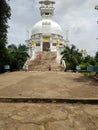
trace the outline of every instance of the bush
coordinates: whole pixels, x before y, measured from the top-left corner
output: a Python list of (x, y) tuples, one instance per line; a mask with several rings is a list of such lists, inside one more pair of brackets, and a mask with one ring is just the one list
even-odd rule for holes
[(87, 70), (87, 66), (91, 66), (90, 65), (89, 63), (82, 63), (79, 65), (81, 68), (81, 70)]

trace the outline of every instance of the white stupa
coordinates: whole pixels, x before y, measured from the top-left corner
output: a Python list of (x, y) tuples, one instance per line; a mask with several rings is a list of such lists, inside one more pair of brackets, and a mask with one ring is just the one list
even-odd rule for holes
[[(30, 57), (30, 60), (33, 60), (35, 58), (36, 52), (49, 51), (53, 51), (57, 52), (57, 59), (60, 59), (60, 54), (62, 50), (66, 44), (66, 40), (63, 39), (61, 26), (57, 23), (51, 19), (54, 13), (54, 9), (56, 9), (52, 6), (55, 4), (55, 1), (51, 0), (40, 0), (39, 2), (40, 6), (41, 4), (40, 11), (42, 18), (42, 20), (41, 20), (34, 25), (32, 29), (32, 34), (30, 39), (26, 40), (26, 45), (28, 46), (29, 50), (28, 52)], [(67, 43), (68, 45), (68, 40)]]

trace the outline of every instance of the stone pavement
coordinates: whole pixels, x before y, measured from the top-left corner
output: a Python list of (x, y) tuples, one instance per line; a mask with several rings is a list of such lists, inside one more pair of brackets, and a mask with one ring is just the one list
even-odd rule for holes
[[(77, 103), (78, 104), (57, 103), (0, 103), (0, 130), (98, 130), (98, 105), (83, 104)], [(98, 99), (98, 82), (97, 82), (93, 79), (88, 78), (78, 73), (62, 72), (12, 72), (14, 73), (9, 73), (1, 74), (0, 77), (0, 98), (53, 98), (62, 99), (67, 98), (71, 98), (75, 99), (79, 98), (84, 99), (84, 98), (89, 99)]]
[(98, 82), (93, 79), (88, 78), (78, 73), (73, 73), (69, 72), (63, 73), (65, 72), (51, 72), (47, 71), (49, 72), (18, 72), (8, 73), (0, 75), (0, 97), (4, 97), (11, 98), (15, 97), (31, 98), (57, 98), (61, 99), (70, 98), (98, 98)]
[(22, 104), (14, 104), (10, 103), (4, 104), (0, 103), (0, 130), (98, 130), (98, 106), (94, 105), (90, 105), (74, 104), (28, 104), (30, 103)]

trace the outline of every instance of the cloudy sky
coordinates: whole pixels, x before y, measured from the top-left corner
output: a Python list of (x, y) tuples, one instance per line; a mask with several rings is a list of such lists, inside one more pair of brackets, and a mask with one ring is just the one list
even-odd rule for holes
[[(54, 0), (56, 1), (55, 8), (55, 13), (53, 18), (52, 19), (61, 25), (61, 26), (63, 30), (63, 35), (65, 39), (66, 37), (66, 30), (69, 30), (69, 36), (70, 44), (74, 44), (78, 47), (76, 48), (87, 48), (88, 54), (93, 55), (97, 51), (98, 47), (98, 40), (95, 39), (98, 37), (98, 23), (97, 25), (98, 17), (98, 11), (94, 9), (95, 5), (98, 5), (98, 0)], [(39, 6), (39, 0), (10, 0), (9, 5), (10, 3), (11, 9), (11, 18), (9, 21), (9, 25), (10, 27), (8, 31), (8, 40), (9, 44), (13, 44), (12, 43), (17, 45), (20, 43), (24, 44), (26, 39), (27, 39), (27, 31), (29, 30), (30, 34), (31, 33), (33, 25), (37, 22), (42, 19), (40, 15)]]

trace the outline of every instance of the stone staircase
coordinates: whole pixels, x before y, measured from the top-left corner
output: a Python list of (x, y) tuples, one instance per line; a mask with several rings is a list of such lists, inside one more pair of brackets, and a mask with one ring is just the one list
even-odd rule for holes
[(64, 71), (64, 67), (57, 63), (56, 59), (57, 55), (57, 53), (56, 52), (52, 52), (46, 51), (44, 52), (37, 52), (36, 54), (36, 58), (33, 60), (29, 62), (29, 70), (32, 71), (49, 71), (49, 69), (52, 71)]

